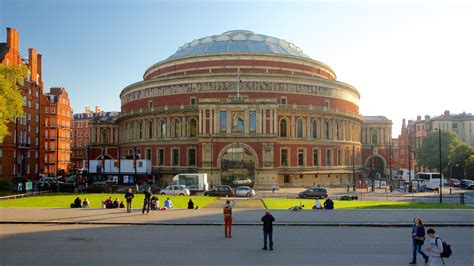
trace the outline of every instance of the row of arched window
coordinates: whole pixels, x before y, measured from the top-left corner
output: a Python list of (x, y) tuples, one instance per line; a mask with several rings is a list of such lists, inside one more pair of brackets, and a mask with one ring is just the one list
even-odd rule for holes
[(289, 119), (285, 118), (281, 118), (279, 125), (279, 136), (282, 137), (310, 138), (315, 139), (324, 139), (353, 140), (357, 137), (353, 136), (355, 124), (345, 123), (341, 121), (325, 120), (321, 123), (316, 119), (311, 120), (310, 130), (308, 134), (306, 124), (306, 120), (302, 118), (297, 118), (295, 125), (295, 130), (294, 135), (292, 134)]
[(132, 122), (127, 123), (121, 127), (122, 135), (125, 140), (148, 139), (175, 137), (173, 138), (191, 137), (197, 137), (198, 128), (197, 125), (197, 119), (195, 118), (188, 119), (185, 126), (180, 118), (176, 118), (171, 120), (171, 125), (168, 125), (167, 121), (163, 119), (158, 120), (158, 124), (155, 128), (155, 124), (153, 120), (140, 121)]

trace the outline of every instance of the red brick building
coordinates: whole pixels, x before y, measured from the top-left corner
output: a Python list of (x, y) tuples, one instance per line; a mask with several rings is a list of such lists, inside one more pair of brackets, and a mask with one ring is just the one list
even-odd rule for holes
[(0, 43), (0, 63), (7, 65), (26, 65), (29, 70), (27, 78), (18, 86), (23, 99), (24, 116), (20, 117), (8, 125), (10, 134), (0, 144), (0, 177), (12, 179), (20, 177), (26, 179), (36, 179), (39, 175), (42, 164), (42, 159), (43, 154), (40, 148), (43, 140), (42, 136), (41, 123), (43, 119), (40, 108), (41, 104), (41, 98), (43, 94), (42, 69), (42, 56), (38, 54), (34, 48), (29, 48), (28, 59), (22, 59), (19, 50), (19, 34), (14, 28), (7, 28), (7, 38), (6, 43)]

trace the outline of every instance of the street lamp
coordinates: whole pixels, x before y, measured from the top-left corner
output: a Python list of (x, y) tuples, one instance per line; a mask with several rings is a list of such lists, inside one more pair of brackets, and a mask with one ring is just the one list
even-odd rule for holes
[(353, 143), (352, 159), (353, 180), (353, 191), (355, 192), (356, 185), (355, 176), (355, 146)]
[(442, 190), (443, 186), (442, 181), (443, 181), (442, 174), (442, 161), (441, 144), (441, 128), (438, 128), (439, 144), (439, 165), (440, 177), (439, 194), (439, 200), (441, 204), (442, 202)]
[(411, 194), (412, 190), (411, 175), (411, 160), (412, 146), (410, 145), (408, 145), (408, 159), (409, 181), (408, 190)]
[(392, 192), (392, 145), (389, 145), (389, 161), (390, 167), (389, 178), (390, 182), (389, 184), (390, 192)]

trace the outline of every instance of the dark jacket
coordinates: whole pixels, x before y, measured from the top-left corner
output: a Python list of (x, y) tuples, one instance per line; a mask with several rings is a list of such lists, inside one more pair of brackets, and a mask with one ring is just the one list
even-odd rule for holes
[(188, 200), (188, 209), (194, 209), (194, 202), (190, 200), (189, 202)]
[(147, 190), (145, 190), (144, 193), (145, 197), (144, 200), (146, 201), (150, 201), (151, 195), (151, 193)]
[(132, 192), (128, 193), (130, 192), (126, 192), (125, 195), (125, 197), (127, 202), (132, 202), (132, 200), (134, 197), (134, 193)]
[(268, 232), (272, 231), (273, 229), (272, 224), (275, 219), (272, 215), (266, 215), (262, 217), (261, 220), (263, 223), (263, 231)]
[(74, 206), (77, 208), (81, 208), (81, 202), (82, 204), (81, 199), (77, 198), (76, 198), (74, 202)]
[(416, 239), (418, 236), (418, 239), (424, 239), (425, 235), (425, 230), (423, 225), (417, 226), (415, 223), (412, 227), (412, 233), (416, 234), (411, 238)]
[(330, 199), (328, 198), (324, 203), (324, 209), (334, 209), (334, 202)]

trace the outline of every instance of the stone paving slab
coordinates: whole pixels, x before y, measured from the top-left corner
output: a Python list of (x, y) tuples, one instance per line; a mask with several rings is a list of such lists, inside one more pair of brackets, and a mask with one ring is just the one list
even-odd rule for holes
[[(72, 209), (50, 208), (43, 209), (37, 208), (0, 208), (0, 223), (73, 223), (96, 224), (164, 224), (180, 225), (201, 224), (206, 225), (223, 224), (222, 209), (201, 209), (197, 210), (177, 209), (166, 211), (150, 211), (150, 215), (142, 215), (141, 210), (135, 209), (132, 214), (126, 213), (125, 209)], [(376, 226), (409, 226), (415, 216), (421, 217), (426, 225), (457, 226), (474, 226), (474, 210), (418, 210), (321, 210), (315, 211), (307, 210), (295, 212), (284, 210), (277, 210), (271, 211), (276, 220), (276, 224), (283, 225), (328, 225), (345, 226), (354, 225), (367, 226), (371, 225)], [(260, 225), (260, 219), (264, 214), (264, 210), (252, 210), (234, 209), (233, 216), (233, 223), (244, 225)]]

